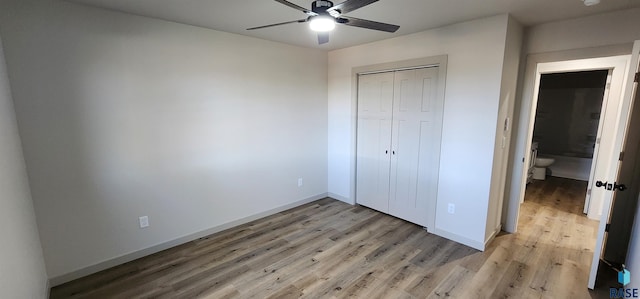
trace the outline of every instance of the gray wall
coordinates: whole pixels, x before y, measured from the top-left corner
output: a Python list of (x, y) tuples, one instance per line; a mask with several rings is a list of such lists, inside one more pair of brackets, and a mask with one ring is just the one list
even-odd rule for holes
[(47, 278), (40, 241), (37, 229), (21, 145), (9, 85), (5, 61), (1, 41), (0, 42), (0, 239), (2, 243), (0, 247), (0, 297), (7, 298), (44, 298), (48, 295)]
[[(250, 217), (324, 196), (327, 189), (327, 53), (190, 26), (114, 12), (60, 1), (5, 1), (1, 7), (0, 25), (6, 41), (6, 54), (18, 119), (48, 273), (54, 284), (110, 265), (110, 260), (135, 257), (137, 252), (223, 226)], [(150, 228), (138, 228), (138, 216), (149, 215)], [(298, 187), (298, 178), (304, 178), (304, 186)]]
[(630, 43), (640, 38), (640, 31), (637, 29), (640, 24), (640, 8), (633, 8), (624, 10), (578, 18), (542, 24), (527, 28), (527, 32), (524, 45), (525, 53), (529, 54), (534, 53), (539, 53), (578, 49), (585, 49), (597, 47)]

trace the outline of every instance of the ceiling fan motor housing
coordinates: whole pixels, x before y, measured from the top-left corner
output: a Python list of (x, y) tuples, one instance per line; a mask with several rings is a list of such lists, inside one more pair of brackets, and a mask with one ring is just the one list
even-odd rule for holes
[(327, 9), (332, 7), (334, 6), (332, 2), (330, 1), (317, 0), (317, 1), (312, 2), (312, 11), (320, 15), (326, 15), (328, 14)]

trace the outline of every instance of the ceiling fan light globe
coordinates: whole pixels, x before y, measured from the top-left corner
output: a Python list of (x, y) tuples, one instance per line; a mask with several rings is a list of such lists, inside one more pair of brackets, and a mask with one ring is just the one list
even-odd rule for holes
[(317, 16), (312, 18), (312, 20), (310, 20), (309, 25), (310, 29), (317, 32), (325, 32), (332, 31), (335, 27), (335, 19), (329, 16)]

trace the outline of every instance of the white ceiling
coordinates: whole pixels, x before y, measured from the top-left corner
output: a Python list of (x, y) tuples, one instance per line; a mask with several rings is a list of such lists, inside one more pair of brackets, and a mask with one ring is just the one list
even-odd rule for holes
[[(400, 29), (395, 33), (380, 32), (361, 28), (339, 25), (332, 33), (328, 44), (318, 45), (316, 35), (309, 30), (307, 24), (292, 24), (251, 31), (244, 30), (251, 27), (301, 19), (307, 17), (304, 13), (283, 5), (272, 0), (71, 0), (69, 1), (145, 16), (187, 24), (306, 47), (332, 50), (417, 32), (459, 22), (505, 13), (509, 13), (526, 26), (618, 10), (640, 7), (640, 0), (601, 0), (600, 4), (588, 7), (583, 4), (581, 0), (382, 0), (345, 15), (399, 25)], [(312, 0), (289, 0), (302, 7), (310, 8)], [(337, 0), (335, 5), (343, 1)]]

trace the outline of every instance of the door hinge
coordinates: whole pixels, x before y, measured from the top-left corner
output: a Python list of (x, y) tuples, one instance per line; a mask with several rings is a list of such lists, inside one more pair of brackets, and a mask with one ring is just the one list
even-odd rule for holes
[(587, 196), (590, 196), (592, 191), (591, 189), (588, 189), (586, 193)]
[(624, 157), (624, 151), (622, 152), (620, 152), (619, 159), (619, 161), (623, 161)]
[(596, 140), (596, 144), (600, 144), (601, 138), (597, 138)]
[(605, 232), (609, 232), (610, 228), (610, 224), (606, 224), (605, 228)]
[(634, 82), (640, 82), (640, 72), (637, 72), (635, 75)]

